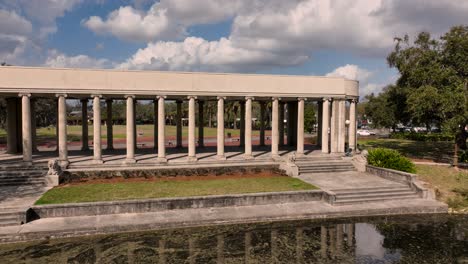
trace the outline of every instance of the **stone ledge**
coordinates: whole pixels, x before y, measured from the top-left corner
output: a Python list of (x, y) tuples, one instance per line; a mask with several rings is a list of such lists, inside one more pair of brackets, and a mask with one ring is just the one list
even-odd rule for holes
[(34, 206), (28, 211), (28, 222), (42, 218), (65, 217), (106, 215), (113, 214), (159, 212), (180, 209), (212, 208), (219, 207), (246, 206), (276, 204), (318, 201), (325, 199), (330, 199), (320, 190), (313, 190), (309, 191), (276, 192), (245, 194), (221, 195), (190, 197), (154, 199), (113, 201), (105, 202), (81, 203), (73, 203), (52, 205)]
[(366, 172), (373, 174), (388, 180), (408, 185), (412, 190), (416, 191), (421, 198), (426, 199), (435, 199), (435, 195), (432, 189), (430, 189), (423, 187), (424, 183), (418, 180), (416, 174), (409, 173), (395, 170), (391, 169), (377, 167), (370, 165), (366, 165)]

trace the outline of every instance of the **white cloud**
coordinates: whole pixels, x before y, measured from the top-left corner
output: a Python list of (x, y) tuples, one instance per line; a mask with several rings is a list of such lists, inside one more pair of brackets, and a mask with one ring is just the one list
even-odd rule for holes
[(98, 59), (90, 57), (86, 55), (68, 56), (55, 50), (51, 50), (44, 64), (44, 66), (56, 68), (111, 68), (115, 66), (115, 63), (106, 59)]
[(361, 68), (357, 65), (353, 65), (347, 64), (347, 65), (339, 67), (334, 70), (325, 76), (338, 77), (342, 77), (347, 79), (359, 81), (360, 93), (361, 97), (371, 93), (377, 93), (386, 85), (369, 81), (375, 74), (375, 72), (370, 71), (366, 69)]
[(2, 21), (0, 25), (0, 60), (12, 64), (21, 64), (36, 65), (43, 56), (41, 53), (49, 35), (56, 32), (57, 28), (56, 23), (56, 19), (72, 9), (84, 0), (43, 0), (39, 1), (21, 0), (2, 0), (0, 3), (0, 20)]
[(190, 71), (194, 70), (203, 71), (250, 71), (265, 67), (295, 65), (304, 62), (309, 57), (301, 55), (284, 55), (258, 50), (249, 50), (236, 47), (229, 39), (222, 38), (218, 41), (207, 41), (201, 38), (189, 37), (182, 42), (163, 42), (149, 43), (147, 47), (139, 50), (129, 59), (120, 65), (119, 68), (134, 69), (149, 69)]
[(3, 21), (0, 24), (0, 60), (4, 61), (8, 61), (15, 57), (24, 50), (28, 38), (32, 31), (32, 25), (29, 21), (24, 18), (20, 16), (14, 11), (0, 10), (0, 21)]

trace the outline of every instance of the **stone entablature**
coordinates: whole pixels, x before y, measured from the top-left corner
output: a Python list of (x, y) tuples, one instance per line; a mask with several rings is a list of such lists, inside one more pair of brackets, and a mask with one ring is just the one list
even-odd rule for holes
[(359, 94), (359, 85), (357, 81), (336, 77), (295, 76), (289, 75), (234, 74), (220, 73), (176, 72), (142, 71), (102, 70), (88, 69), (67, 69), (20, 67), (0, 67), (0, 93), (7, 93), (16, 94), (23, 92), (45, 95), (50, 94), (65, 93), (72, 97), (81, 97), (81, 95), (100, 94), (110, 96), (122, 97), (130, 92), (138, 98), (154, 99), (158, 95), (164, 95), (173, 97), (193, 95), (198, 96), (213, 96), (246, 97), (244, 96), (295, 98), (301, 97), (310, 98), (332, 97), (337, 98), (357, 98)]

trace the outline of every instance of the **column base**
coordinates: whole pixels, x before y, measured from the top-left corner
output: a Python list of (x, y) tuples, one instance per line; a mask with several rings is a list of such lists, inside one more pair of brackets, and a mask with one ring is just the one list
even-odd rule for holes
[(218, 160), (226, 160), (226, 156), (224, 155), (217, 155), (216, 158)]
[(251, 154), (244, 154), (243, 158), (246, 160), (253, 160), (255, 157)]
[(296, 152), (295, 154), (296, 158), (299, 157), (303, 157), (304, 156), (304, 152)]
[(101, 159), (93, 159), (92, 163), (95, 164), (102, 164), (105, 162)]
[(124, 163), (127, 164), (135, 164), (136, 162), (136, 160), (132, 158), (126, 158)]
[(167, 158), (163, 157), (158, 157), (157, 160), (158, 163), (167, 163)]
[(59, 160), (59, 164), (61, 168), (67, 168), (70, 163), (68, 160)]
[(197, 162), (198, 158), (195, 156), (190, 156), (187, 158), (188, 162)]
[(32, 166), (33, 164), (33, 162), (31, 161), (22, 161), (22, 165), (27, 166)]

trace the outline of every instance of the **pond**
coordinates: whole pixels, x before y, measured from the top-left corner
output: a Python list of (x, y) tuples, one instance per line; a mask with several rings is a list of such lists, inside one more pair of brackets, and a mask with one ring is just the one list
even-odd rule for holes
[(413, 216), (402, 216), (327, 220), (304, 220), (280, 222), (210, 226), (129, 233), (46, 240), (33, 242), (0, 245), (0, 263), (223, 263), (468, 263), (468, 215), (417, 215)]

